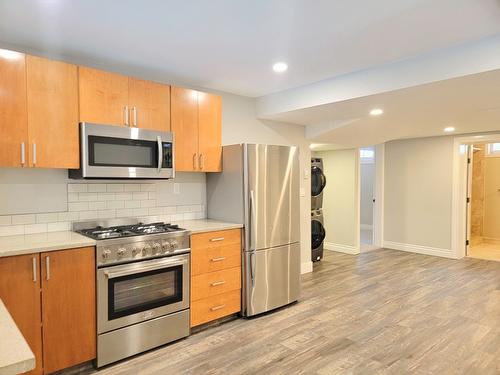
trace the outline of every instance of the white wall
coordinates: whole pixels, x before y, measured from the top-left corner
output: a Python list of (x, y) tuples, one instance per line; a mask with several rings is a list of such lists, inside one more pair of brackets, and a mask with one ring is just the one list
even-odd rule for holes
[(389, 142), (385, 144), (384, 215), (384, 247), (443, 256), (451, 256), (452, 190), (453, 148), (453, 137), (437, 137), (403, 140)]
[(373, 225), (373, 206), (374, 190), (375, 168), (375, 163), (362, 163), (360, 166), (360, 220), (361, 226), (372, 227)]
[(323, 193), (323, 206), (324, 224), (326, 233), (325, 246), (331, 250), (353, 253), (359, 253), (359, 188), (358, 171), (359, 155), (357, 148), (348, 150), (315, 152), (314, 155), (323, 159), (324, 172), (326, 177), (327, 183)]
[(224, 145), (243, 143), (260, 143), (282, 145), (294, 145), (299, 147), (299, 154), (301, 173), (301, 187), (304, 193), (300, 198), (301, 233), (301, 251), (302, 273), (312, 271), (311, 255), (310, 198), (310, 181), (309, 176), (311, 155), (308, 142), (305, 138), (305, 129), (301, 126), (275, 122), (257, 120), (255, 112), (255, 99), (222, 93), (223, 103), (223, 126), (222, 141)]

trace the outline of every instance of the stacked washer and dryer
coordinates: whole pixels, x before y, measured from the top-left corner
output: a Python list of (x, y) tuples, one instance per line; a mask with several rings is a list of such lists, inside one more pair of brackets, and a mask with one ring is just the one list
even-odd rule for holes
[(323, 162), (321, 158), (312, 158), (311, 161), (311, 238), (312, 252), (311, 257), (313, 262), (320, 261), (323, 257), (323, 245), (326, 235), (324, 226), (322, 206), (323, 202), (323, 191), (326, 185), (326, 179), (323, 168)]

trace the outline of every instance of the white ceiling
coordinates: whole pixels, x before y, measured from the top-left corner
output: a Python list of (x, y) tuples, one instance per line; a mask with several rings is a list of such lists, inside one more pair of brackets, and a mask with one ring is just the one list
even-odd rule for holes
[[(0, 0), (0, 46), (15, 46), (79, 61), (94, 61), (99, 65), (128, 67), (136, 71), (151, 71), (167, 80), (251, 96), (259, 96), (295, 87), (391, 61), (404, 59), (434, 50), (500, 33), (500, 0), (286, 0), (188, 0)], [(288, 73), (277, 75), (271, 71), (272, 63), (283, 60), (289, 64)]]
[[(313, 143), (328, 144), (327, 149), (357, 147), (377, 144), (396, 139), (444, 135), (443, 129), (449, 125), (457, 128), (454, 134), (495, 131), (500, 131), (500, 70), (487, 72), (384, 93), (305, 109), (286, 113), (280, 116), (281, 120), (296, 123), (306, 123), (313, 120), (317, 123), (306, 127), (306, 135)], [(377, 117), (370, 116), (369, 111), (373, 108), (383, 108), (384, 114)]]

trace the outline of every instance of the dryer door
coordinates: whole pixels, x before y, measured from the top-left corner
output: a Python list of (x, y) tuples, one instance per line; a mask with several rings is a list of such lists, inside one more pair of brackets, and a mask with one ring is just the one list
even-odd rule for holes
[(313, 250), (317, 248), (322, 244), (324, 240), (326, 235), (324, 227), (320, 221), (316, 220), (313, 218), (311, 222), (311, 237), (312, 241), (311, 245)]
[(311, 169), (311, 194), (313, 197), (318, 196), (322, 192), (326, 185), (326, 178), (322, 170), (322, 169), (317, 166), (312, 166)]

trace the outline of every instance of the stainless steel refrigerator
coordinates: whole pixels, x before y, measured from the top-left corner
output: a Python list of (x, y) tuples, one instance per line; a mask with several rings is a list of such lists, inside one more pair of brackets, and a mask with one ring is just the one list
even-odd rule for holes
[(243, 265), (242, 280), (243, 285), (242, 310), (244, 316), (253, 316), (288, 304), (297, 300), (300, 292), (300, 231), (299, 182), (300, 172), (297, 147), (280, 146), (257, 144), (241, 144), (223, 147), (223, 173), (208, 173), (207, 178), (207, 205), (209, 218), (244, 224), (243, 247), (242, 261)]

